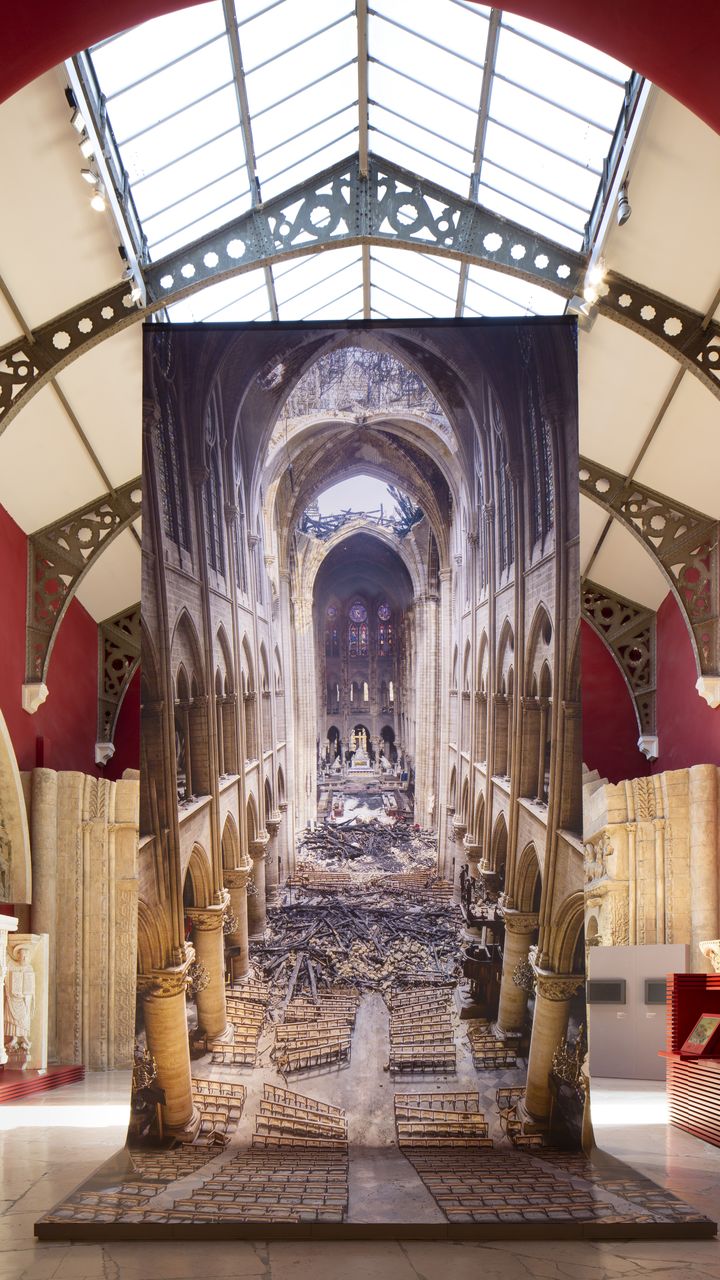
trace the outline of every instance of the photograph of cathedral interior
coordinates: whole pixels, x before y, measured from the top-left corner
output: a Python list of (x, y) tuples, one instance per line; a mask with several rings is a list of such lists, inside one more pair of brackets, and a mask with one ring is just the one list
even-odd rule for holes
[[(523, 0), (511, 12), (447, 0), (432, 14), (391, 3), (328, 6), (322, 18), (300, 3), (195, 6), (118, 35), (159, 8), (92, 8), (42, 45), (13, 31), (0, 89), (5, 170), (22, 175), (25, 200), (7, 199), (0, 214), (0, 479), (5, 651), (0, 677), (0, 870), (8, 941), (2, 1098), (8, 1275), (38, 1266), (138, 1268), (131, 1246), (34, 1245), (34, 1224), (62, 1198), (71, 1211), (42, 1234), (111, 1236), (120, 1218), (151, 1235), (153, 1214), (232, 1219), (238, 1205), (271, 1235), (274, 1204), (305, 1192), (300, 1222), (372, 1216), (379, 1171), (353, 1163), (353, 1106), (339, 1093), (357, 1070), (378, 1081), (395, 1102), (376, 1116), (420, 1221), (461, 1232), (463, 1208), (511, 1231), (529, 1181), (537, 1197), (523, 1229), (557, 1235), (608, 1199), (635, 1231), (704, 1230), (717, 1212), (716, 1056), (690, 1063), (680, 1050), (694, 1023), (718, 1006), (718, 835), (717, 284), (710, 259), (718, 204), (717, 109), (704, 74), (680, 72), (712, 44), (713, 13), (693, 46), (692, 19), (628, 26)], [(579, 316), (581, 660), (584, 844), (578, 823), (557, 829), (585, 879), (585, 954), (543, 956), (543, 841), (538, 912), (532, 910), (532, 858), (512, 903), (521, 814), (551, 826), (556, 723), (573, 724), (572, 698), (558, 694), (559, 664), (497, 684), (489, 645), (485, 696), (475, 636), (451, 617), (437, 639), (440, 722), (420, 741), (423, 635), (414, 617), (422, 522), (461, 520), (452, 573), (462, 596), (473, 525), (421, 502), (407, 476), (353, 477), (339, 498), (312, 487), (322, 459), (276, 441), (280, 524), (296, 511), (295, 480), (304, 485), (299, 572), (318, 584), (308, 623), (315, 665), (297, 669), (294, 612), (287, 667), (282, 614), (277, 552), (244, 455), (239, 545), (227, 509), (236, 458), (215, 477), (189, 473), (181, 405), (179, 468), (188, 468), (187, 513), (175, 478), (166, 486), (180, 545), (161, 578), (188, 589), (200, 540), (207, 550), (204, 588), (189, 602), (174, 685), (162, 643), (144, 679), (144, 714), (152, 736), (153, 684), (162, 770), (139, 822), (140, 536), (163, 545), (159, 480), (140, 531), (141, 318), (180, 321), (408, 320), (566, 313)], [(574, 1270), (671, 1265), (717, 1275), (717, 1244), (621, 1246), (587, 1242)], [(584, 1155), (553, 1155), (560, 1120), (566, 1141), (592, 1137), (580, 1087), (590, 1075), (595, 1139), (691, 1207), (632, 1181), (599, 1190)], [(589, 1052), (583, 1068), (578, 995), (544, 1012), (558, 1042), (531, 1090), (545, 976), (575, 978), (587, 963)], [(136, 918), (148, 832), (179, 850), (181, 831), (197, 833), (176, 885), (157, 881)], [(167, 1113), (187, 1077), (162, 1059), (179, 1006), (187, 1016), (187, 1063), (194, 1081), (223, 1080), (224, 1091), (192, 1086), (189, 1123)], [(122, 1144), (135, 1054), (134, 1166), (116, 1162), (78, 1204), (69, 1193)], [(426, 1050), (455, 1049), (456, 1076), (411, 1078), (401, 1062)], [(256, 619), (246, 631), (208, 631), (222, 591)], [(424, 978), (426, 1008), (410, 1012), (391, 993), (411, 966)], [(507, 1152), (516, 1163), (511, 1193), (494, 1165), (488, 1192), (475, 1167)], [(366, 579), (348, 591), (340, 547), (355, 537)], [(280, 1194), (267, 1173), (293, 1145), (305, 1154)], [(293, 728), (303, 687), (315, 736), (300, 757)], [(385, 1018), (383, 1062), (363, 1062), (359, 1044)], [(242, 797), (229, 827), (219, 803), (235, 768)], [(461, 990), (447, 1014), (435, 999), (454, 963)], [(372, 557), (350, 513), (369, 519), (385, 558)], [(251, 1055), (270, 1071), (267, 1096), (248, 1087)], [(525, 591), (512, 639), (528, 660)], [(404, 575), (388, 556), (394, 538), (416, 556)], [(225, 954), (225, 1028), (211, 980)], [(441, 1245), (423, 1251), (423, 1273), (451, 1262)], [(189, 967), (182, 990), (158, 973), (180, 968), (179, 938)], [(244, 1143), (255, 1162), (243, 1183), (231, 1159)], [(373, 1264), (402, 1271), (408, 1261), (389, 1245)], [(224, 582), (244, 550), (248, 590)], [(538, 916), (537, 935), (510, 932), (520, 915)], [(552, 1197), (559, 1178), (577, 1197), (572, 1210)], [(421, 785), (433, 753), (440, 759), (434, 790)], [(569, 623), (548, 611), (553, 646)], [(407, 951), (387, 929), (402, 912)], [(467, 1178), (447, 1153), (463, 1140)], [(136, 928), (141, 1016), (135, 1042)], [(501, 983), (514, 945), (518, 983)], [(211, 541), (213, 501), (221, 502), (220, 538)], [(548, 1257), (539, 1243), (517, 1272)], [(673, 31), (673, 67), (658, 50)], [(485, 813), (473, 782), (485, 775)], [(339, 1004), (320, 1010), (330, 985)]]

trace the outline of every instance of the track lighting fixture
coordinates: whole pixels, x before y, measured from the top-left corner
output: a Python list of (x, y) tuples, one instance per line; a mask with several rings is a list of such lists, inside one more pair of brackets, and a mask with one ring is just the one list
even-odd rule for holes
[(96, 190), (90, 201), (91, 207), (96, 211), (101, 213), (106, 211), (107, 205), (104, 188), (101, 183), (98, 183)]
[(94, 156), (95, 148), (94, 143), (90, 137), (86, 136), (80, 141), (79, 145), (81, 153), (84, 159), (89, 160)]
[(622, 226), (627, 222), (631, 215), (632, 211), (628, 195), (628, 178), (626, 178), (618, 191), (616, 216), (618, 225)]
[(99, 179), (97, 174), (91, 169), (84, 168), (80, 170), (82, 178), (90, 185), (97, 186)]
[(86, 129), (86, 122), (80, 110), (76, 107), (71, 117), (71, 125), (78, 133), (82, 134)]

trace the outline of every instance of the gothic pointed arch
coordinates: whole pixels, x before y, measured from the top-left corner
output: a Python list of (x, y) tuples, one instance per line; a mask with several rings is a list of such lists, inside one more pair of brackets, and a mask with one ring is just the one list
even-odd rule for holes
[(31, 901), (32, 887), (32, 875), (29, 831), (26, 806), (16, 757), (5, 718), (0, 710), (0, 903), (27, 903)]

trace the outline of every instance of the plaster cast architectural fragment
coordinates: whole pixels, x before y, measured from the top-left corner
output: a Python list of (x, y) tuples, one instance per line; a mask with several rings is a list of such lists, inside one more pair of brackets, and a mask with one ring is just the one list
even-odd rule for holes
[(587, 579), (582, 582), (582, 616), (608, 647), (619, 667), (633, 699), (641, 740), (650, 742), (656, 727), (655, 691), (656, 687), (656, 617), (655, 612)]
[(45, 1070), (48, 1063), (48, 1008), (49, 988), (48, 984), (49, 942), (47, 935), (15, 933), (8, 943), (5, 983), (4, 1027), (5, 1045), (9, 1067), (20, 1069)]
[(31, 901), (32, 873), (30, 850), (30, 838), (26, 804), (16, 758), (5, 719), (0, 710), (0, 903), (26, 903)]
[(708, 704), (713, 709), (720, 707), (720, 676), (700, 676), (696, 682), (696, 688), (698, 693)]
[(720, 768), (706, 763), (613, 785), (594, 781), (585, 787), (585, 935), (591, 945), (646, 945), (658, 943), (689, 943), (692, 963), (700, 970), (703, 939), (714, 936), (720, 926), (720, 887), (717, 858), (720, 830), (718, 799), (720, 792)]
[(47, 699), (49, 695), (49, 688), (43, 681), (31, 680), (24, 683), (22, 687), (22, 704), (23, 710), (30, 714), (34, 714)]
[(29, 776), (29, 803), (35, 885), (33, 919), (37, 929), (48, 936), (49, 1003), (48, 1010), (48, 1061), (62, 1064), (83, 1063), (88, 1069), (108, 1069), (131, 1066), (133, 1058), (135, 1015), (135, 954), (137, 930), (138, 782), (134, 780), (107, 781), (77, 773), (35, 768)]
[(628, 528), (649, 550), (659, 563), (683, 612), (693, 643), (699, 676), (717, 679), (720, 668), (720, 555), (718, 545), (719, 522), (586, 458), (580, 458), (580, 492), (596, 502)]
[[(8, 915), (0, 914), (0, 1015), (2, 1015), (3, 1028), (5, 1023), (4, 998), (8, 951), (8, 935), (17, 931), (18, 923), (18, 918)], [(4, 1035), (0, 1040), (0, 1067), (5, 1065), (8, 1059), (4, 1044)]]
[(140, 603), (100, 622), (98, 629), (98, 720), (97, 737), (98, 747), (113, 744), (115, 728), (123, 699), (140, 661)]
[(704, 958), (710, 962), (713, 971), (720, 974), (720, 939), (714, 939), (699, 942), (699, 949)]
[(46, 682), (53, 645), (62, 619), (81, 581), (100, 553), (129, 525), (139, 517), (141, 506), (141, 491), (139, 477), (32, 535), (28, 543), (28, 577), (26, 667), (26, 682)]

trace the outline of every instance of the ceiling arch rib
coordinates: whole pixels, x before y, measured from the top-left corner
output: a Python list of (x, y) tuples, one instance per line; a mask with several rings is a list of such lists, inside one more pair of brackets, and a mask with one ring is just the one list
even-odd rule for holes
[[(0, 432), (6, 427), (24, 403), (56, 373), (104, 338), (215, 282), (277, 262), (355, 244), (408, 249), (496, 270), (533, 283), (568, 299), (581, 290), (587, 258), (378, 157), (370, 157), (368, 180), (361, 179), (357, 155), (275, 200), (271, 200), (175, 254), (144, 269), (147, 307), (136, 306), (127, 281), (84, 302), (0, 349)], [(720, 399), (720, 324), (633, 281), (612, 274), (600, 304), (603, 313), (642, 334), (689, 368)]]

